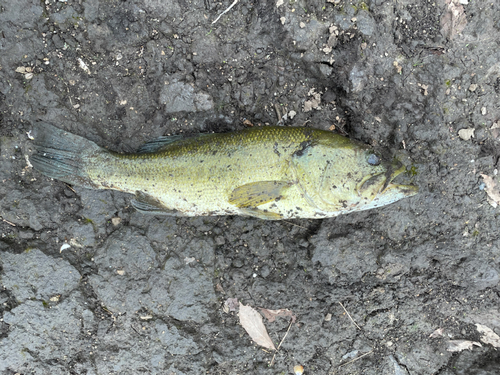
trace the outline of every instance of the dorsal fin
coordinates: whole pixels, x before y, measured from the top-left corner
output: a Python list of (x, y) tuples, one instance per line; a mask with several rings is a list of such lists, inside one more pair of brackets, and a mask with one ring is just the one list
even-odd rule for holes
[(189, 134), (166, 136), (163, 136), (153, 140), (149, 141), (140, 147), (137, 151), (137, 153), (153, 153), (162, 151), (169, 146), (174, 143), (181, 140), (193, 139), (197, 139), (205, 137), (214, 134), (212, 133), (202, 133), (198, 134), (190, 135)]
[(163, 136), (153, 140), (149, 141), (140, 147), (137, 151), (139, 153), (154, 153), (160, 151), (167, 146), (184, 138), (184, 135), (175, 135), (171, 136)]

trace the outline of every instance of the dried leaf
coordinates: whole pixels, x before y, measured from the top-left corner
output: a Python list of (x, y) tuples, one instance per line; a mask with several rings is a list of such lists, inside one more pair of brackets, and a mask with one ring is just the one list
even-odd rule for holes
[(454, 352), (459, 352), (465, 350), (471, 350), (475, 344), (476, 347), (477, 346), (482, 347), (482, 346), (479, 342), (475, 342), (467, 340), (449, 340), (448, 343), (447, 351)]
[(273, 342), (269, 336), (265, 327), (262, 320), (262, 317), (256, 310), (249, 306), (246, 306), (240, 303), (239, 306), (239, 313), (240, 323), (255, 343), (268, 349), (272, 350), (276, 349)]
[(496, 120), (498, 121), (494, 122), (490, 129), (491, 130), (491, 134), (493, 138), (498, 138), (498, 137), (500, 134), (500, 121)]
[(225, 291), (221, 284), (219, 283), (217, 283), (216, 286), (216, 290), (221, 293), (225, 293)]
[(483, 174), (480, 175), (484, 178), (483, 179), (485, 184), (486, 185), (485, 190), (488, 195), (488, 201), (492, 206), (496, 208), (500, 203), (500, 192), (498, 188), (497, 189), (497, 184), (493, 179), (493, 178), (487, 175)]
[(311, 96), (312, 98), (304, 102), (304, 105), (303, 112), (308, 112), (312, 110), (313, 109), (320, 109), (321, 99), (321, 93), (316, 93), (315, 88), (311, 88), (308, 93), (308, 96)]
[(469, 87), (469, 91), (473, 92), (477, 90), (476, 89), (478, 88), (478, 85), (476, 84), (471, 84)]
[(292, 324), (293, 322), (294, 324), (296, 320), (296, 316), (292, 313), (292, 311), (287, 309), (271, 310), (263, 308), (259, 308), (265, 317), (270, 322), (274, 322), (277, 316), (286, 317), (291, 317)]
[(437, 329), (428, 337), (433, 338), (442, 337), (443, 335), (444, 329), (442, 328), (438, 328), (440, 329)]
[(236, 298), (228, 298), (225, 302), (225, 306), (226, 304), (229, 310), (230, 311), (236, 311), (238, 308), (238, 299)]
[(478, 332), (482, 333), (483, 334), (480, 339), (480, 340), (486, 344), (490, 344), (494, 346), (496, 348), (500, 348), (500, 338), (493, 330), (488, 327), (481, 324), (476, 324), (476, 325)]
[(460, 138), (464, 140), (468, 140), (475, 136), (474, 135), (475, 129), (473, 128), (466, 128), (468, 129), (463, 129), (459, 130), (458, 134)]
[(89, 69), (87, 64), (80, 58), (77, 58), (79, 65), (79, 67), (83, 70), (88, 74), (90, 75), (91, 74), (90, 69)]
[(61, 252), (71, 247), (68, 243), (63, 243), (63, 244), (60, 249), (60, 253), (63, 253)]
[(467, 22), (463, 6), (460, 4), (460, 0), (445, 0), (446, 4), (447, 4), (446, 9), (441, 20), (441, 34), (451, 40), (458, 34), (460, 34), (466, 26)]

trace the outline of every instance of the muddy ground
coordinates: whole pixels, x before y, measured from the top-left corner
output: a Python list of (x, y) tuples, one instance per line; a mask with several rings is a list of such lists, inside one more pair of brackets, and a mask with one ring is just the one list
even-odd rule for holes
[[(292, 374), (294, 365), (304, 365), (304, 374), (482, 374), (500, 373), (499, 341), (492, 332), (481, 333), (483, 325), (500, 335), (500, 265), (499, 210), (487, 194), (496, 192), (480, 175), (495, 177), (499, 159), (500, 7), (497, 1), (468, 0), (266, 1), (241, 0), (213, 23), (232, 2), (169, 0), (100, 1), (96, 0), (0, 0), (0, 279), (0, 374)], [(277, 123), (282, 116), (283, 126), (310, 126), (332, 130), (401, 155), (408, 166), (408, 175), (421, 190), (416, 196), (382, 208), (324, 220), (265, 221), (247, 217), (179, 218), (146, 216), (135, 212), (126, 193), (80, 189), (42, 176), (26, 162), (31, 151), (30, 130), (39, 119), (86, 137), (114, 151), (133, 151), (146, 141), (162, 135), (232, 130)], [(289, 326), (290, 317), (278, 317), (275, 322), (264, 321), (270, 336), (277, 346), (289, 330), (273, 360), (273, 353), (255, 345), (239, 323), (238, 315), (224, 303), (232, 297), (249, 306), (291, 310), (297, 321)]]

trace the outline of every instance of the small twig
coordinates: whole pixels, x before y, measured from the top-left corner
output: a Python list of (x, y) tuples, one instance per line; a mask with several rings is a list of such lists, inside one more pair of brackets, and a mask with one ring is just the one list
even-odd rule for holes
[(301, 226), (297, 224), (295, 224), (291, 222), (284, 220), (283, 221), (283, 222), (299, 227), (304, 229), (308, 229), (305, 227)]
[(294, 319), (291, 319), (287, 330), (284, 336), (278, 346), (273, 356), (272, 360), (270, 364), (270, 366), (273, 366), (276, 355), (280, 348), (288, 333), (291, 327), (293, 320)]
[(215, 21), (212, 22), (212, 24), (215, 24), (220, 18), (220, 17), (226, 13), (233, 7), (237, 4), (239, 0), (234, 0), (234, 2), (225, 10), (217, 17)]
[(277, 348), (277, 350), (279, 350), (281, 346), (289, 331), (291, 327), (293, 320), (292, 318), (289, 324), (288, 328), (283, 338)]
[(76, 191), (68, 184), (65, 185), (76, 194)]
[(340, 301), (338, 301), (339, 303), (342, 307), (350, 319), (356, 327), (360, 330), (361, 330), (361, 329), (353, 319), (351, 316)]
[(104, 306), (101, 306), (101, 308), (109, 314), (110, 314), (114, 322), (115, 320), (116, 322), (116, 318), (113, 312), (108, 309)]
[(10, 225), (15, 227), (17, 225), (13, 223), (2, 218), (2, 222), (3, 221)]
[(274, 107), (278, 121), (277, 122), (278, 124), (282, 122), (282, 116), (280, 112), (278, 104), (274, 103)]
[(372, 349), (371, 351), (364, 354), (350, 361), (343, 364), (339, 365), (339, 368), (346, 365), (354, 362), (372, 353), (373, 351)]
[(131, 328), (140, 336), (142, 335), (137, 331), (133, 325), (131, 325)]

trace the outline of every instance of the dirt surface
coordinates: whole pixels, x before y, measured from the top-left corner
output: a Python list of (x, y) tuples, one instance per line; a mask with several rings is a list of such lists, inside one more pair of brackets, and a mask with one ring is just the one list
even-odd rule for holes
[[(0, 374), (292, 374), (294, 365), (304, 365), (304, 374), (486, 375), (500, 373), (499, 339), (494, 333), (481, 333), (483, 325), (500, 335), (500, 268), (499, 209), (495, 204), (495, 182), (500, 152), (500, 48), (500, 7), (498, 1), (457, 0), (277, 1), (239, 1), (214, 24), (215, 18), (233, 3), (195, 0), (68, 1), (0, 0), (0, 281)], [(146, 141), (162, 135), (232, 130), (275, 123), (285, 114), (284, 125), (329, 129), (402, 155), (420, 194), (379, 209), (329, 219), (268, 222), (246, 217), (184, 218), (144, 216), (131, 209), (129, 194), (76, 188), (40, 175), (26, 162), (31, 151), (30, 130), (38, 119), (86, 137), (114, 151), (133, 151)], [(289, 315), (264, 324), (276, 346), (284, 339), (270, 367), (274, 354), (255, 345), (240, 324), (237, 313), (225, 302), (232, 297), (253, 308), (290, 309), (297, 318), (291, 326)]]

